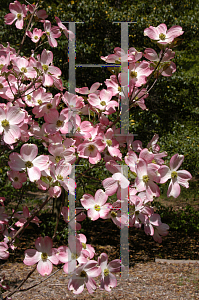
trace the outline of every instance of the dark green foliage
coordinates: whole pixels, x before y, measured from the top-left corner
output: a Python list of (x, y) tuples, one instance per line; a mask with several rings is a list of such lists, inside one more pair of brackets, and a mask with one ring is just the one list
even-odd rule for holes
[(158, 213), (161, 217), (161, 221), (169, 225), (171, 230), (188, 233), (192, 233), (198, 231), (199, 231), (199, 220), (198, 222), (199, 216), (199, 211), (193, 208), (191, 205), (187, 205), (184, 209), (174, 210), (172, 206), (166, 207), (159, 202), (157, 201), (158, 202), (153, 201), (154, 205), (156, 208), (156, 213)]

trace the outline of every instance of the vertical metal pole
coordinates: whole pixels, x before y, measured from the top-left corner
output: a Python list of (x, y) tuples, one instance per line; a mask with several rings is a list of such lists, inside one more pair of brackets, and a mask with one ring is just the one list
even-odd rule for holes
[[(127, 226), (124, 226), (120, 231), (120, 258), (122, 262), (122, 263), (125, 267), (125, 270), (121, 272), (121, 276), (123, 279), (128, 278), (129, 274), (129, 240), (128, 242), (129, 230), (128, 226), (129, 224), (129, 220)], [(121, 134), (127, 136), (129, 133), (129, 111), (127, 111), (129, 107), (129, 103), (128, 94), (127, 92), (126, 98), (121, 99), (121, 113), (120, 111)], [(128, 47), (129, 49), (128, 40), (128, 22), (122, 22), (121, 25), (121, 48), (126, 52), (124, 53), (128, 53)], [(121, 201), (122, 199), (121, 208), (121, 215), (123, 214), (127, 214), (128, 216), (128, 188), (121, 190)], [(123, 70), (123, 66), (124, 67), (128, 68), (128, 61), (126, 62), (122, 62), (122, 56), (121, 58), (121, 86), (127, 86), (128, 88), (128, 79), (125, 75)], [(121, 170), (124, 176), (128, 179), (128, 166), (124, 165)]]
[[(76, 29), (75, 22), (70, 22), (69, 25), (69, 30), (71, 30), (75, 35), (75, 39), (71, 40), (69, 40), (68, 52), (69, 60), (69, 71), (68, 90), (69, 92), (75, 94), (76, 82), (75, 61), (76, 53), (75, 49), (76, 41)], [(68, 212), (68, 221), (72, 220), (75, 216), (75, 208), (76, 196), (71, 194), (72, 193), (68, 193), (68, 205), (69, 203)], [(68, 271), (70, 272), (74, 270), (76, 266), (76, 259), (74, 256), (71, 261), (68, 265)], [(69, 226), (68, 227), (68, 237), (72, 235), (72, 236), (76, 236), (76, 231)], [(69, 177), (75, 180), (75, 164), (73, 164), (72, 169), (72, 171)]]

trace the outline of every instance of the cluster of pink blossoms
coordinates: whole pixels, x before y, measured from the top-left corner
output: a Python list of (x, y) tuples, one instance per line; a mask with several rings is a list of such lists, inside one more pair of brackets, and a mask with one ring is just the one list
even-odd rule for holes
[[(106, 89), (99, 89), (102, 83), (96, 82), (90, 87), (75, 88), (79, 96), (65, 91), (60, 78), (61, 70), (53, 65), (53, 53), (45, 49), (36, 56), (34, 52), (29, 58), (20, 56), (9, 44), (5, 47), (0, 44), (0, 97), (4, 99), (4, 103), (0, 103), (0, 132), (2, 145), (12, 150), (8, 162), (10, 169), (7, 173), (9, 179), (15, 189), (19, 189), (29, 181), (33, 183), (41, 190), (47, 192), (53, 198), (59, 197), (63, 189), (74, 195), (76, 186), (75, 181), (69, 176), (72, 172), (73, 164), (85, 159), (94, 167), (103, 162), (111, 175), (102, 181), (103, 189), (98, 189), (94, 197), (89, 194), (84, 194), (81, 199), (82, 209), (76, 210), (76, 219), (68, 220), (68, 207), (62, 207), (61, 213), (65, 221), (74, 230), (81, 230), (80, 222), (86, 218), (84, 211), (87, 210), (87, 216), (94, 221), (100, 218), (105, 219), (111, 219), (120, 229), (125, 226), (144, 227), (145, 233), (153, 236), (154, 240), (161, 243), (162, 237), (168, 234), (169, 225), (161, 222), (160, 216), (154, 210), (152, 203), (153, 199), (160, 196), (160, 190), (159, 185), (170, 179), (167, 195), (177, 198), (180, 193), (180, 185), (188, 189), (188, 182), (191, 178), (191, 174), (185, 170), (178, 170), (184, 159), (183, 155), (176, 154), (170, 159), (170, 168), (164, 164), (163, 158), (167, 156), (166, 152), (160, 152), (160, 148), (157, 143), (159, 135), (155, 135), (145, 148), (142, 142), (134, 139), (133, 135), (120, 135), (120, 130), (110, 120), (109, 116), (118, 113), (120, 101), (129, 97), (130, 108), (138, 105), (142, 110), (146, 109), (145, 100), (148, 95), (147, 81), (149, 77), (170, 76), (176, 71), (176, 67), (172, 60), (175, 54), (171, 48), (172, 43), (176, 37), (180, 36), (183, 32), (181, 26), (174, 26), (168, 30), (165, 24), (161, 24), (157, 27), (151, 26), (144, 31), (144, 35), (162, 45), (162, 49), (158, 55), (154, 49), (148, 48), (142, 53), (131, 47), (126, 54), (121, 48), (115, 48), (114, 53), (101, 58), (108, 63), (118, 64), (129, 61), (129, 68), (123, 68), (123, 77), (116, 73), (105, 81)], [(69, 236), (69, 244), (55, 249), (50, 237), (37, 237), (35, 244), (36, 249), (29, 249), (25, 251), (24, 263), (29, 266), (37, 263), (37, 270), (42, 276), (49, 275), (52, 271), (53, 264), (63, 264), (63, 270), (71, 276), (67, 287), (76, 294), (82, 293), (85, 285), (91, 294), (98, 287), (93, 278), (101, 275), (100, 288), (109, 291), (118, 284), (113, 273), (119, 272), (124, 269), (119, 260), (115, 260), (109, 263), (107, 255), (103, 253), (98, 257), (98, 261), (93, 260), (95, 253), (94, 247), (86, 243), (86, 238), (82, 233), (75, 236)], [(40, 38), (45, 34), (51, 47), (57, 47), (56, 39), (61, 36), (62, 30), (68, 39), (74, 38), (74, 34), (63, 25), (58, 17), (55, 18), (58, 26), (52, 26), (45, 11), (41, 10), (37, 11), (35, 5), (23, 5), (16, 1), (8, 6), (11, 12), (5, 16), (5, 23), (10, 25), (16, 21), (15, 25), (19, 29), (23, 29), (25, 17), (29, 14), (34, 14), (35, 20), (39, 20), (44, 29), (36, 28), (25, 33), (35, 43), (41, 42)], [(23, 206), (23, 212), (13, 212), (12, 218), (6, 214), (4, 204), (5, 199), (0, 197), (0, 234), (4, 235), (4, 240), (0, 244), (0, 259), (7, 259), (9, 255), (9, 248), (13, 251), (16, 247), (15, 239), (17, 235), (16, 227), (27, 227), (28, 219), (39, 226), (40, 221), (37, 217), (30, 213), (27, 207)], [(34, 137), (44, 145), (47, 155), (38, 155), (38, 145), (28, 143), (30, 137)], [(123, 204), (129, 204), (129, 215), (120, 212)], [(127, 166), (129, 173), (128, 180), (123, 174), (123, 166)], [(117, 200), (113, 203), (108, 203), (109, 196), (117, 195)], [(58, 93), (54, 95), (48, 89), (53, 86), (58, 89)], [(19, 142), (24, 143), (18, 152), (14, 151)], [(90, 111), (95, 112), (95, 118), (88, 118)], [(129, 80), (129, 85), (122, 85), (124, 80)], [(126, 148), (126, 153), (120, 151), (121, 147)], [(69, 138), (67, 134), (72, 132), (73, 136)], [(9, 222), (15, 224), (9, 227)], [(123, 197), (127, 190), (127, 197)]]
[(82, 234), (78, 234), (77, 237), (71, 235), (68, 240), (69, 244), (68, 247), (62, 246), (57, 249), (53, 247), (52, 239), (46, 236), (44, 238), (40, 237), (35, 241), (35, 248), (38, 250), (32, 249), (25, 250), (25, 256), (24, 263), (29, 266), (33, 265), (37, 262), (37, 270), (42, 276), (49, 275), (52, 271), (53, 265), (64, 264), (63, 268), (64, 272), (70, 275), (71, 277), (68, 284), (68, 289), (73, 291), (76, 294), (80, 294), (84, 289), (85, 284), (89, 293), (93, 293), (97, 287), (97, 285), (93, 278), (98, 277), (101, 273), (101, 279), (100, 288), (109, 291), (117, 285), (117, 280), (113, 273), (119, 272), (123, 267), (118, 259), (111, 261), (108, 265), (108, 257), (106, 253), (103, 253), (99, 256), (98, 261), (92, 260), (95, 254), (95, 250), (90, 244), (86, 244), (86, 236)]
[(27, 5), (23, 4), (21, 5), (19, 1), (14, 1), (14, 3), (10, 3), (9, 8), (11, 12), (4, 17), (5, 21), (5, 24), (10, 25), (14, 23), (16, 21), (15, 26), (19, 29), (23, 29), (24, 23), (24, 18), (28, 17), (27, 14), (29, 13), (30, 15), (34, 14), (35, 20), (39, 20), (43, 25), (43, 32), (41, 29), (35, 28), (34, 27), (33, 32), (29, 31), (26, 32), (27, 36), (35, 43), (38, 43), (40, 39), (45, 34), (47, 38), (50, 46), (53, 47), (57, 47), (57, 43), (56, 39), (60, 37), (62, 31), (64, 32), (65, 36), (71, 40), (74, 38), (74, 34), (66, 28), (58, 17), (55, 17), (58, 26), (51, 26), (51, 22), (48, 20), (46, 20), (48, 17), (45, 10), (41, 10), (37, 11), (35, 5), (33, 4)]

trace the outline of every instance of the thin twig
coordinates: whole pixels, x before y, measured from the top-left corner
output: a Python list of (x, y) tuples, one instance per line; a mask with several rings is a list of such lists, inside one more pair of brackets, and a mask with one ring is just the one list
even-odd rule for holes
[(16, 211), (19, 205), (22, 200), (24, 193), (24, 186), (22, 186), (22, 192), (19, 200), (14, 210), (13, 211), (12, 215), (11, 216), (10, 218), (11, 220)]
[[(159, 61), (154, 70), (148, 78), (146, 83), (146, 85), (148, 81), (149, 82), (152, 76), (155, 72), (159, 66), (164, 56), (167, 51), (166, 49), (165, 52), (163, 52)], [(119, 121), (120, 117), (120, 115), (118, 115), (115, 121), (105, 129), (107, 130), (117, 123)], [(134, 99), (130, 99), (129, 102), (133, 101), (141, 91), (144, 87), (144, 84), (137, 93), (138, 94), (134, 95)], [(155, 83), (153, 83), (149, 90), (144, 94), (147, 94), (148, 93), (157, 81), (157, 80), (156, 78)], [(128, 112), (132, 107), (134, 103), (124, 112), (124, 113)], [(138, 97), (138, 100), (144, 96), (143, 94), (139, 99)]]
[(32, 274), (35, 270), (36, 270), (37, 266), (36, 264), (35, 267), (30, 271), (26, 277), (19, 285), (15, 290), (9, 293), (6, 297), (5, 299), (4, 297), (3, 300), (6, 300), (7, 298), (8, 297), (12, 296), (13, 294), (17, 292), (20, 288), (27, 280)]
[(8, 247), (12, 242), (18, 235), (23, 233), (25, 229), (29, 224), (32, 220), (38, 213), (47, 203), (51, 198), (52, 197), (48, 197), (42, 204), (38, 209), (31, 217), (27, 219), (27, 221), (16, 233), (11, 239), (8, 243)]
[(25, 31), (24, 35), (22, 39), (22, 41), (20, 45), (20, 47), (17, 53), (17, 57), (18, 56), (21, 50), (21, 49), (26, 37), (26, 34), (32, 21), (35, 11), (37, 10), (39, 1), (38, 1), (36, 5), (35, 6), (34, 10), (31, 16), (28, 24)]
[(43, 280), (40, 281), (40, 282), (33, 285), (29, 287), (24, 289), (20, 289), (19, 292), (21, 292), (29, 290), (32, 288), (33, 288), (39, 285), (50, 278), (51, 277), (55, 274), (60, 270), (62, 269), (57, 269), (56, 271), (51, 274)]
[(63, 203), (65, 200), (65, 191), (63, 187), (62, 188), (62, 193), (60, 194), (63, 194), (62, 201), (60, 209), (58, 218), (56, 224), (54, 232), (52, 239), (52, 241), (53, 241), (56, 235), (56, 233), (58, 226), (61, 214), (62, 208), (64, 203)]

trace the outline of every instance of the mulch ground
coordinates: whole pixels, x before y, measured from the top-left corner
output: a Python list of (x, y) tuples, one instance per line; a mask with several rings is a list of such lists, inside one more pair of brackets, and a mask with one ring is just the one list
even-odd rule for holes
[[(155, 262), (155, 259), (193, 260), (199, 260), (199, 232), (182, 233), (175, 231), (170, 231), (168, 236), (164, 237), (161, 244), (156, 243), (151, 236), (147, 236), (142, 229), (129, 228), (129, 256), (130, 264), (128, 280), (125, 281), (117, 275), (118, 285), (111, 293), (98, 291), (91, 295), (85, 290), (81, 295), (75, 295), (67, 290), (67, 285), (68, 279), (66, 274), (61, 270), (45, 282), (30, 290), (18, 293), (12, 296), (12, 300), (41, 299), (57, 300), (70, 299), (148, 299), (168, 299), (172, 300), (177, 299), (181, 300), (194, 299), (199, 299), (199, 263), (193, 264), (173, 264)], [(96, 257), (103, 252), (107, 252), (110, 261), (120, 257), (120, 230), (111, 222), (99, 220), (91, 223), (87, 222), (86, 226), (84, 226), (87, 239), (87, 243), (91, 243), (94, 247), (96, 251)], [(25, 249), (34, 248), (35, 239), (39, 236), (34, 230), (27, 229), (16, 251), (16, 255), (11, 255), (7, 261), (0, 261), (0, 275), (4, 273), (13, 291), (17, 286), (33, 267), (28, 267), (23, 264), (24, 254)], [(36, 270), (32, 276), (22, 288), (27, 288), (35, 282), (39, 282), (44, 279)], [(53, 243), (55, 248), (63, 244), (67, 245), (67, 241)], [(56, 265), (53, 270), (56, 270)]]
[[(67, 275), (61, 270), (44, 282), (29, 290), (15, 293), (12, 297), (13, 300), (25, 300), (29, 299), (33, 300), (44, 299), (52, 300), (81, 299), (93, 299), (100, 300), (104, 299), (162, 300), (166, 299), (173, 300), (192, 300), (199, 299), (199, 263), (187, 263), (190, 260), (199, 260), (199, 232), (182, 232), (170, 230), (168, 235), (164, 237), (161, 244), (156, 243), (151, 236), (145, 234), (143, 229), (129, 228), (129, 276), (125, 279), (117, 274), (117, 287), (113, 289), (110, 293), (98, 289), (95, 293), (90, 295), (85, 288), (83, 293), (79, 295), (75, 295), (67, 289), (68, 279)], [(108, 253), (109, 261), (120, 258), (120, 230), (111, 222), (107, 220), (98, 220), (94, 222), (85, 222), (82, 227), (87, 238), (87, 243), (91, 244), (95, 248), (96, 254), (95, 260), (103, 252)], [(15, 252), (10, 254), (9, 260), (4, 261), (0, 259), (0, 278), (5, 273), (7, 282), (10, 286), (11, 292), (17, 287), (27, 275), (34, 266), (29, 267), (23, 264), (24, 252), (27, 249), (35, 248), (35, 240), (40, 234), (39, 229), (34, 223), (32, 229), (26, 229)], [(36, 283), (40, 283), (44, 278), (36, 270), (22, 288), (25, 289)], [(63, 245), (67, 245), (67, 240), (60, 240), (59, 242), (55, 240), (53, 245), (55, 248)], [(156, 259), (179, 260), (186, 263), (169, 263), (158, 261)], [(176, 209), (181, 209), (182, 203), (175, 203)], [(53, 271), (58, 270), (55, 265)], [(197, 204), (196, 210), (199, 208), (199, 204)], [(3, 294), (6, 296), (8, 292)]]

